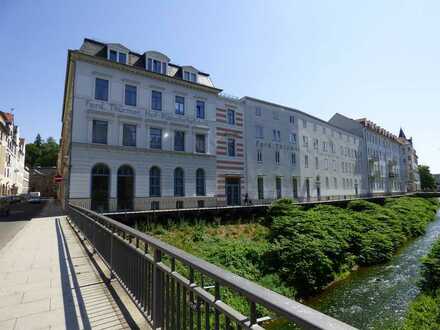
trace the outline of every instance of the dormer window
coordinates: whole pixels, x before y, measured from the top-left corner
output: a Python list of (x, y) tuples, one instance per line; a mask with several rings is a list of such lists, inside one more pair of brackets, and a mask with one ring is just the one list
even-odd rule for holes
[(147, 65), (147, 69), (150, 71), (162, 74), (166, 74), (167, 70), (167, 63), (155, 59), (149, 58), (148, 57)]
[(197, 75), (195, 73), (187, 71), (184, 71), (184, 80), (185, 80), (193, 82), (197, 82)]
[(108, 59), (112, 61), (121, 63), (123, 64), (127, 64), (127, 53), (121, 52), (111, 49), (109, 50)]

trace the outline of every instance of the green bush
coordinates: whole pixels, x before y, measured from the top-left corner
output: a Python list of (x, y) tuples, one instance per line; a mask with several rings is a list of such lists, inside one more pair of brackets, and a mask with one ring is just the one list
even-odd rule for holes
[(435, 295), (427, 294), (420, 294), (411, 304), (405, 317), (404, 324), (402, 328), (404, 330), (440, 330), (440, 293)]
[(421, 284), (422, 290), (427, 291), (435, 291), (440, 289), (440, 238), (434, 244), (430, 252), (427, 256), (423, 258), (422, 263), (421, 275), (422, 277)]
[(388, 198), (383, 206), (362, 200), (351, 201), (346, 208), (324, 205), (319, 205), (307, 210), (301, 207), (294, 205), (291, 201), (284, 199), (273, 204), (269, 211), (270, 221), (266, 221), (270, 227), (268, 238), (271, 244), (271, 249), (267, 253), (267, 268), (277, 272), (288, 285), (295, 287), (302, 296), (312, 294), (320, 290), (344, 272), (351, 269), (355, 264), (362, 265), (373, 265), (389, 261), (399, 246), (408, 239), (421, 235), (424, 231), (426, 226), (434, 217), (438, 206), (438, 202), (421, 198), (405, 197), (396, 199)]

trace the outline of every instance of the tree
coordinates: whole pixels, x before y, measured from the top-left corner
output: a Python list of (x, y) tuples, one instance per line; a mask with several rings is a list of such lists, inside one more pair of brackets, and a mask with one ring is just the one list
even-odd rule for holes
[(39, 133), (35, 139), (34, 143), (26, 144), (26, 153), (25, 162), (27, 166), (32, 168), (36, 166), (49, 167), (56, 166), (58, 154), (59, 146), (53, 137), (49, 137), (45, 143), (41, 137)]
[(421, 188), (424, 191), (431, 191), (436, 189), (436, 181), (434, 177), (430, 172), (429, 166), (423, 165), (419, 165), (418, 167), (418, 171), (420, 176)]
[(37, 147), (41, 146), (41, 145), (44, 141), (42, 139), (40, 134), (38, 133), (35, 139), (34, 143)]

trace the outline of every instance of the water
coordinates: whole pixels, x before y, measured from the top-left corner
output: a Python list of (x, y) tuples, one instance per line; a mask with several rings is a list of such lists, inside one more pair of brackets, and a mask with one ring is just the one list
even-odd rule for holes
[(360, 329), (385, 329), (398, 327), (404, 318), (406, 310), (410, 302), (416, 297), (419, 292), (417, 285), (419, 278), (419, 271), (421, 262), (420, 258), (428, 253), (433, 242), (440, 237), (440, 213), (438, 213), (435, 220), (428, 227), (425, 235), (407, 243), (391, 261), (384, 265), (362, 268), (352, 274), (347, 278), (335, 284), (316, 297), (306, 302), (310, 306)]

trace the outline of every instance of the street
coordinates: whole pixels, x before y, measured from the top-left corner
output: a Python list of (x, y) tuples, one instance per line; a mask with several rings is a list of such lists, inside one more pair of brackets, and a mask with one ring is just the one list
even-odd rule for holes
[(11, 205), (10, 216), (0, 216), (0, 250), (22, 229), (31, 218), (47, 217), (52, 216), (60, 215), (61, 212), (57, 202), (53, 200), (47, 200), (37, 204), (31, 204), (27, 202)]

